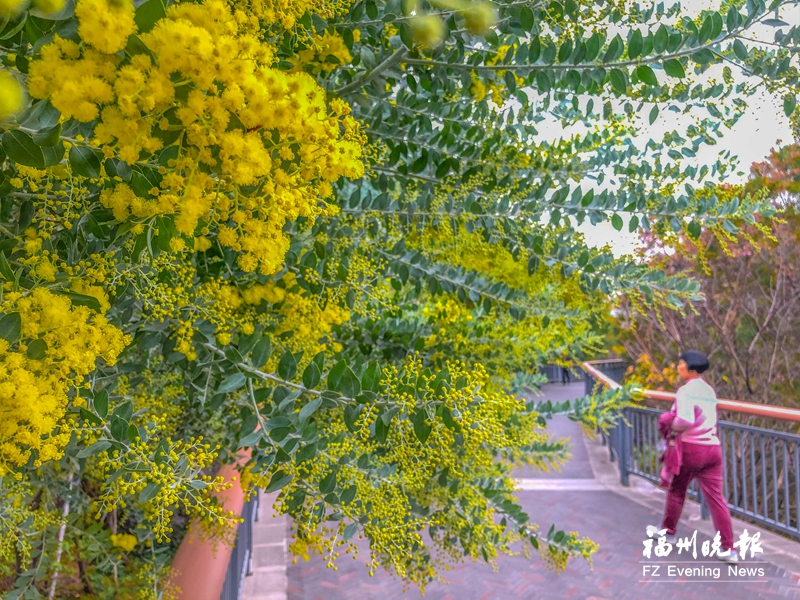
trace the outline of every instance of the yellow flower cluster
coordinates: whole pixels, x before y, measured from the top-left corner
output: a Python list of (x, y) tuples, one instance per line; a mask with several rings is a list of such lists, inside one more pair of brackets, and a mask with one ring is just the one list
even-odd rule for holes
[[(492, 93), (492, 100), (498, 107), (502, 107), (505, 101), (504, 94), (505, 87), (493, 81), (489, 83), (489, 88)], [(497, 54), (486, 62), (487, 65), (495, 65), (501, 62), (505, 57), (511, 46), (507, 45), (497, 47)], [(485, 97), (485, 85), (477, 86), (475, 74), (473, 72), (473, 84), (471, 90), (475, 96)], [(522, 86), (525, 79), (512, 72), (518, 86)], [(501, 81), (506, 72), (503, 70), (497, 70), (498, 81)]]
[(67, 407), (69, 388), (81, 385), (88, 374), (95, 370), (97, 358), (113, 366), (121, 350), (130, 342), (130, 338), (108, 323), (104, 317), (94, 313), (84, 306), (73, 306), (67, 297), (55, 294), (43, 287), (37, 287), (27, 294), (16, 292), (5, 293), (0, 309), (7, 316), (18, 315), (21, 323), (21, 340), (10, 345), (5, 339), (0, 342), (0, 477), (27, 463), (32, 451), (36, 451), (35, 465), (59, 458), (70, 436), (70, 429), (63, 419)]
[(323, 18), (327, 19), (344, 14), (349, 10), (353, 0), (230, 0), (231, 5), (247, 14), (252, 16), (255, 21), (266, 27), (277, 25), (289, 30), (294, 27), (297, 21), (307, 13), (319, 15)]
[[(319, 499), (305, 493), (304, 481), (316, 485), (333, 471), (342, 491), (354, 486), (360, 506), (370, 506), (370, 519), (362, 528), (370, 540), (372, 557), (369, 563), (371, 571), (381, 564), (402, 577), (423, 585), (465, 555), (478, 559), (485, 551), (493, 561), (498, 551), (507, 552), (517, 538), (495, 522), (496, 509), (482, 492), (480, 483), (488, 477), (501, 481), (507, 494), (514, 489), (505, 467), (495, 460), (496, 453), (547, 439), (545, 434), (537, 429), (535, 413), (520, 416), (525, 403), (507, 394), (491, 391), (488, 373), (479, 365), (469, 369), (461, 361), (447, 361), (448, 384), (440, 388), (435, 374), (424, 368), (419, 356), (409, 356), (401, 368), (390, 366), (384, 367), (379, 396), (401, 409), (390, 422), (386, 443), (379, 443), (369, 429), (383, 410), (376, 404), (365, 406), (355, 421), (353, 433), (345, 427), (340, 416), (327, 415), (316, 422), (328, 440), (334, 440), (312, 461), (281, 465), (282, 470), (296, 477), (279, 498), (279, 509), (285, 512), (298, 493), (305, 498), (300, 511), (293, 510), (297, 538), (291, 549), (301, 556), (311, 550), (324, 552), (331, 566), (339, 555), (335, 548), (348, 544), (347, 554), (356, 549), (341, 539), (347, 519), (356, 519), (361, 515), (358, 503), (336, 505), (345, 518), (336, 526), (326, 529), (313, 507)], [(414, 420), (418, 410), (428, 410), (429, 438), (422, 444), (415, 433)], [(341, 458), (370, 454), (369, 471)], [(437, 413), (439, 406), (448, 411), (458, 428), (458, 432), (448, 427)], [(441, 477), (460, 482), (459, 486), (437, 485), (434, 481)], [(442, 533), (427, 540), (419, 532), (429, 528)], [(412, 511), (412, 504), (425, 509), (425, 518)], [(460, 536), (457, 544), (448, 532)]]
[[(211, 477), (199, 473), (215, 464), (219, 447), (213, 448), (200, 438), (190, 438), (186, 441), (165, 438), (165, 447), (160, 446), (161, 440), (154, 436), (146, 442), (140, 440), (134, 441), (126, 451), (98, 455), (97, 462), (103, 473), (101, 493), (94, 506), (98, 519), (104, 512), (127, 507), (129, 502), (134, 502), (149, 485), (154, 491), (143, 507), (145, 519), (159, 542), (168, 542), (173, 531), (172, 520), (175, 510), (179, 508), (190, 517), (195, 517), (210, 530), (225, 535), (239, 519), (232, 511), (226, 511), (213, 499), (213, 495), (231, 487), (222, 477)], [(125, 475), (110, 479), (111, 474), (125, 468)], [(133, 464), (146, 465), (146, 469), (134, 469), (126, 468)]]
[(38, 490), (29, 482), (9, 477), (0, 477), (0, 575), (6, 576), (12, 573), (11, 567), (19, 562), (29, 564), (32, 549), (40, 539), (41, 532), (59, 522), (61, 517), (56, 513), (47, 511), (44, 502), (34, 506), (32, 501)]
[(132, 551), (136, 546), (138, 542), (137, 537), (131, 534), (111, 534), (110, 538), (113, 545), (127, 552)]
[(352, 56), (342, 38), (337, 34), (326, 30), (323, 36), (315, 35), (310, 42), (310, 47), (297, 53), (299, 60), (292, 60), (295, 64), (295, 70), (302, 70), (303, 68), (315, 75), (321, 72), (329, 73), (336, 68), (351, 62)]
[(134, 8), (131, 0), (77, 0), (75, 8), (75, 14), (79, 21), (78, 34), (84, 42), (106, 54), (114, 54), (125, 47), (129, 36), (137, 30), (134, 20)]
[(677, 373), (676, 364), (672, 363), (659, 370), (654, 363), (651, 357), (646, 354), (642, 354), (636, 359), (635, 364), (628, 367), (625, 374), (625, 383), (636, 384), (645, 389), (649, 389), (673, 391), (679, 387), (680, 379)]
[[(31, 62), (28, 84), (32, 97), (47, 99), (67, 118), (97, 123), (92, 141), (108, 157), (116, 156), (134, 166), (142, 152), (152, 153), (162, 149), (166, 135), (180, 143), (175, 154), (151, 174), (157, 182), (144, 191), (119, 180), (105, 187), (100, 201), (120, 220), (145, 221), (156, 216), (172, 216), (178, 233), (191, 239), (199, 228), (216, 226), (219, 243), (240, 253), (239, 266), (244, 270), (272, 274), (279, 269), (290, 242), (282, 229), (287, 220), (333, 213), (338, 209), (325, 201), (332, 195), (332, 183), (342, 177), (357, 178), (363, 176), (362, 147), (366, 141), (346, 102), (336, 99), (327, 104), (324, 90), (307, 73), (288, 73), (272, 68), (275, 50), (248, 27), (249, 17), (240, 10), (233, 11), (221, 0), (208, 0), (202, 4), (174, 3), (152, 30), (139, 36), (150, 54), (138, 54), (120, 68), (121, 58), (114, 53), (114, 27), (105, 38), (97, 29), (111, 7), (105, 6), (90, 17), (88, 7), (78, 13), (79, 23), (89, 37), (86, 46), (57, 37), (41, 48), (41, 59)], [(341, 57), (345, 56), (330, 36), (322, 39)], [(89, 7), (107, 0), (79, 0), (79, 6)]]
[[(316, 298), (302, 294), (299, 287), (294, 285), (294, 273), (288, 272), (277, 282), (257, 283), (241, 289), (215, 279), (200, 286), (200, 294), (209, 299), (208, 316), (218, 327), (217, 341), (223, 345), (230, 342), (233, 331), (237, 328), (247, 336), (254, 331), (254, 324), (259, 323), (269, 326), (275, 347), (294, 352), (304, 351), (301, 367), (320, 351), (325, 350), (333, 327), (350, 319), (350, 312), (330, 300), (323, 309)], [(264, 367), (267, 371), (276, 369), (282, 352), (275, 352)], [(255, 310), (262, 302), (272, 303), (273, 307), (268, 312), (259, 312)], [(288, 332), (293, 333), (289, 338), (281, 337)]]

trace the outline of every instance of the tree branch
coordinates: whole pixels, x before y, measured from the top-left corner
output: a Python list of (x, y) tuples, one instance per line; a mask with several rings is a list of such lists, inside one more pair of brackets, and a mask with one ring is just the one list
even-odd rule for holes
[(333, 92), (337, 95), (343, 96), (359, 89), (373, 80), (384, 71), (402, 60), (407, 56), (408, 50), (403, 45), (386, 59), (369, 72), (359, 79)]

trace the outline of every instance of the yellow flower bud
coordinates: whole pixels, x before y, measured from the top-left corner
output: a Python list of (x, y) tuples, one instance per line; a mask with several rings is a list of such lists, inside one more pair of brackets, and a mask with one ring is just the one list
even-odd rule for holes
[(0, 0), (0, 16), (10, 17), (20, 14), (27, 6), (29, 0)]
[(427, 14), (413, 17), (409, 23), (410, 28), (413, 40), (419, 45), (425, 47), (434, 48), (440, 45), (444, 39), (445, 31), (444, 23), (439, 15)]
[(50, 15), (61, 12), (64, 8), (66, 3), (65, 0), (33, 0), (32, 4), (35, 9), (43, 14)]
[(20, 82), (12, 75), (6, 71), (0, 71), (0, 118), (4, 118), (10, 115), (17, 113), (22, 107), (24, 103), (24, 93)]
[(496, 14), (494, 9), (489, 2), (475, 3), (468, 9), (461, 13), (465, 20), (467, 29), (474, 35), (485, 35), (496, 21)]

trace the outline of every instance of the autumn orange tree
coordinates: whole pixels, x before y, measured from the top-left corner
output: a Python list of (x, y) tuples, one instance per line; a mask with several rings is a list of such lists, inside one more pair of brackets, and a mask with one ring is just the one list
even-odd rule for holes
[(737, 237), (727, 232), (704, 231), (694, 239), (691, 235), (649, 236), (643, 251), (651, 264), (670, 272), (690, 273), (699, 283), (703, 298), (678, 310), (649, 310), (631, 317), (623, 304), (618, 323), (622, 325), (621, 341), (632, 357), (647, 357), (637, 370), (636, 377), (650, 377), (650, 383), (671, 388), (671, 376), (662, 372), (673, 367), (681, 350), (691, 347), (703, 348), (714, 365), (708, 376), (721, 396), (768, 404), (797, 406), (798, 378), (795, 367), (800, 354), (800, 338), (797, 334), (800, 294), (800, 247), (798, 210), (798, 144), (789, 144), (772, 152), (766, 160), (752, 165), (750, 178), (745, 185), (719, 187), (717, 193), (731, 197), (745, 192), (769, 197), (780, 214), (768, 224), (760, 218), (755, 225), (737, 224), (742, 228)]

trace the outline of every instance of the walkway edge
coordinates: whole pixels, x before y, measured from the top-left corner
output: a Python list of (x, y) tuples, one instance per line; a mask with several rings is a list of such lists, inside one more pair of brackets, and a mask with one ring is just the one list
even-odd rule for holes
[[(617, 467), (609, 461), (607, 446), (603, 446), (599, 435), (592, 441), (587, 435), (582, 435), (595, 479), (607, 489), (661, 514), (664, 510), (666, 499), (666, 492), (649, 482), (634, 475), (629, 476), (630, 486), (625, 488), (619, 481), (619, 473)], [(764, 553), (758, 556), (758, 560), (765, 560), (791, 573), (796, 584), (800, 581), (800, 559), (798, 542), (785, 538), (751, 523), (732, 517), (735, 540), (745, 528), (751, 535), (760, 531), (760, 539)], [(712, 538), (716, 532), (711, 521), (701, 519), (700, 504), (687, 498), (680, 523), (690, 531), (694, 529)], [(644, 529), (647, 524), (642, 524), (642, 542), (647, 538)]]
[(283, 515), (275, 516), (273, 505), (279, 492), (261, 495), (258, 510), (258, 519), (253, 527), (253, 553), (252, 557), (253, 573), (245, 578), (242, 594), (242, 600), (286, 600), (287, 596), (288, 580), (286, 571), (287, 563), (287, 517)]

